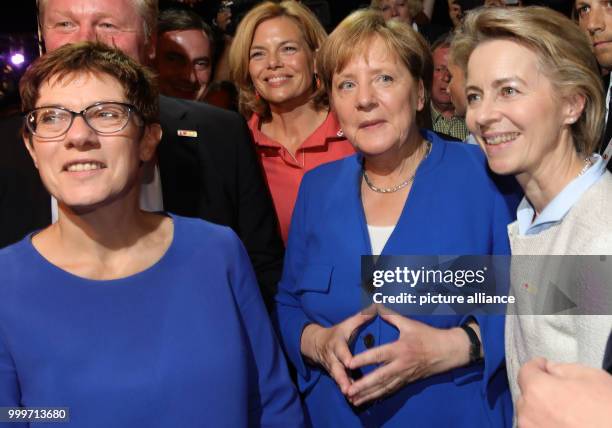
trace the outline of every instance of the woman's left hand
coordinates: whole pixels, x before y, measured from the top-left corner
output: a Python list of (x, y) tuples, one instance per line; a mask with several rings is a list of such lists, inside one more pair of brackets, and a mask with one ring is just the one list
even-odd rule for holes
[(469, 340), (465, 332), (459, 328), (443, 329), (435, 328), (421, 322), (410, 319), (384, 308), (379, 316), (399, 329), (399, 337), (395, 342), (373, 348), (354, 356), (350, 362), (349, 368), (353, 370), (367, 365), (383, 364), (378, 368), (352, 384), (346, 394), (348, 399), (355, 407), (391, 394), (410, 382), (465, 365), (469, 363)]

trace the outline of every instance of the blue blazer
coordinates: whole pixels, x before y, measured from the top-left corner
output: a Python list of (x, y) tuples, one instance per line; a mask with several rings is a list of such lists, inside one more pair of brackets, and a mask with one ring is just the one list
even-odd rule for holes
[[(356, 155), (318, 168), (304, 176), (293, 215), (283, 275), (277, 296), (276, 322), (284, 348), (297, 370), (299, 386), (312, 426), (371, 426), (454, 427), (503, 426), (511, 424), (512, 407), (507, 384), (504, 353), (504, 321), (502, 316), (476, 316), (482, 333), (485, 358), (483, 363), (457, 369), (409, 384), (388, 398), (366, 408), (355, 409), (349, 405), (331, 377), (323, 370), (305, 363), (300, 352), (300, 340), (303, 327), (313, 322), (329, 328), (363, 309), (360, 286), (360, 256), (372, 252), (360, 195), (360, 183), (362, 175), (362, 156)], [(412, 255), (509, 254), (506, 226), (512, 221), (519, 196), (512, 185), (505, 196), (489, 174), (484, 155), (478, 147), (445, 141), (425, 130), (424, 135), (432, 144), (431, 152), (418, 168), (413, 185), (396, 227), (382, 251), (382, 255)], [(395, 328), (378, 317), (359, 331), (353, 346), (353, 353), (365, 351), (364, 336), (373, 335), (376, 346), (395, 341), (399, 335)], [(466, 322), (467, 316), (420, 316), (413, 318), (439, 328), (449, 328)]]

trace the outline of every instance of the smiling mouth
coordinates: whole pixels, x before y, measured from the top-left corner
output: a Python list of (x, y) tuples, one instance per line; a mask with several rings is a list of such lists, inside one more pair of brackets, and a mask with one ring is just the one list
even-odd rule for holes
[(277, 76), (273, 77), (265, 79), (268, 83), (272, 84), (276, 84), (284, 82), (290, 79), (290, 77), (286, 76)]
[(512, 132), (510, 133), (506, 133), (500, 134), (490, 137), (484, 137), (483, 135), (483, 139), (487, 145), (497, 145), (511, 141), (515, 140), (521, 134), (517, 132)]
[(78, 172), (96, 170), (106, 168), (106, 165), (100, 162), (80, 162), (76, 163), (71, 163), (64, 167), (64, 171), (73, 172)]

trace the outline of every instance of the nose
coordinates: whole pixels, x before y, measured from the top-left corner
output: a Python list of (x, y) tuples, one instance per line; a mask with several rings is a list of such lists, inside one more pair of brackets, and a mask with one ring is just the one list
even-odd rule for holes
[(87, 124), (82, 116), (78, 116), (74, 118), (71, 126), (65, 135), (65, 144), (68, 149), (73, 147), (82, 150), (96, 144), (95, 140), (96, 134), (94, 130)]
[(91, 26), (87, 25), (83, 25), (79, 27), (78, 37), (78, 41), (88, 41), (90, 42), (95, 41), (99, 41), (97, 40), (103, 41), (102, 39), (98, 37), (96, 32), (94, 28)]
[(590, 35), (593, 35), (604, 30), (605, 30), (605, 22), (604, 11), (598, 10), (598, 6), (594, 3), (591, 7), (592, 8), (590, 12), (587, 16), (581, 19), (581, 22), (585, 28), (586, 28)]
[[(475, 125), (481, 132), (485, 132), (491, 125), (501, 120), (501, 114), (494, 100), (488, 100), (484, 98), (476, 104), (468, 105), (467, 115), (471, 116)], [(471, 129), (472, 133), (477, 130)], [(472, 123), (472, 120), (468, 121)]]
[(268, 57), (268, 68), (273, 69), (277, 68), (282, 66), (282, 60), (279, 52), (271, 52), (269, 56)]
[(358, 110), (365, 111), (369, 111), (376, 107), (377, 104), (375, 91), (373, 89), (369, 84), (362, 84), (357, 86), (357, 91), (356, 106)]
[(393, 17), (397, 17), (399, 16), (399, 12), (398, 8), (394, 5), (395, 6), (391, 6), (391, 16)]
[(193, 85), (198, 84), (198, 81), (195, 68), (195, 65), (186, 65), (183, 70), (181, 74), (186, 81)]
[(444, 82), (449, 83), (451, 79), (451, 76), (449, 71), (447, 70), (449, 69), (444, 69), (443, 71), (442, 78)]

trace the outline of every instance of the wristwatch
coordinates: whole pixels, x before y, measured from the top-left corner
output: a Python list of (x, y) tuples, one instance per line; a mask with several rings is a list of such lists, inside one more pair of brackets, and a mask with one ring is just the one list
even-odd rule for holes
[(470, 360), (469, 359), (470, 364), (478, 363), (478, 362), (482, 361), (481, 352), (481, 342), (473, 328), (468, 324), (474, 321), (470, 320), (459, 327), (464, 330), (469, 338), (470, 344), (469, 356)]

